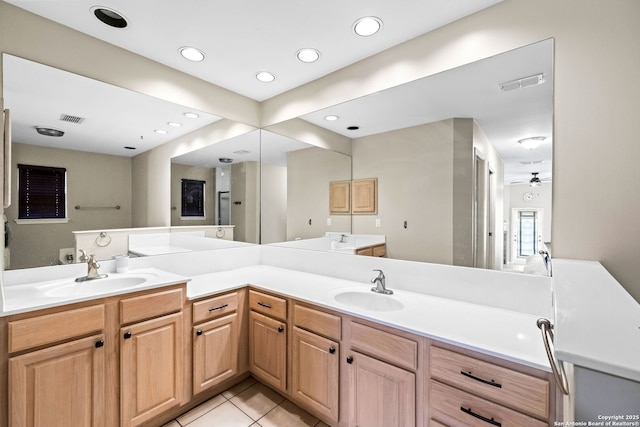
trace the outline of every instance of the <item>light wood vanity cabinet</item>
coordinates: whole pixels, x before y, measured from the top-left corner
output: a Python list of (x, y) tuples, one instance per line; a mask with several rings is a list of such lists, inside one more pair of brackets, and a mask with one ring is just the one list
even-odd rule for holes
[(292, 333), (291, 393), (296, 402), (321, 415), (328, 421), (337, 422), (339, 417), (339, 376), (340, 354), (341, 320), (339, 316), (321, 311), (317, 309), (294, 302), (293, 314), (294, 318), (294, 325)]
[(419, 337), (401, 336), (351, 320), (348, 324), (348, 330), (345, 335), (349, 338), (350, 349), (346, 356), (347, 383), (343, 385), (343, 391), (346, 395), (347, 407), (347, 419), (345, 425), (352, 426), (383, 427), (392, 426), (407, 427), (416, 425), (416, 393), (419, 352)]
[(381, 244), (358, 249), (356, 251), (356, 255), (366, 256), (381, 257), (386, 257), (386, 244)]
[(287, 300), (283, 298), (250, 289), (249, 294), (250, 317), (249, 364), (251, 373), (271, 387), (286, 393), (287, 387)]
[(194, 395), (211, 388), (225, 380), (238, 374), (239, 364), (239, 341), (238, 294), (243, 290), (207, 299), (193, 303), (193, 391)]
[(484, 425), (521, 426), (548, 426), (552, 421), (554, 391), (548, 374), (523, 367), (516, 369), (504, 366), (506, 362), (473, 353), (462, 349), (444, 348), (438, 343), (430, 346), (430, 361), (429, 398), (431, 425), (468, 426)]
[(106, 379), (104, 321), (104, 306), (101, 304), (69, 311), (42, 315), (8, 322), (8, 343), (9, 353), (18, 354), (8, 359), (9, 393), (8, 425), (15, 427), (48, 425), (53, 427), (69, 425), (69, 419), (76, 420), (77, 425), (104, 426)]
[(183, 290), (179, 288), (120, 300), (120, 314), (123, 325), (120, 329), (120, 369), (121, 427), (137, 426), (184, 402), (186, 398), (183, 379), (185, 374), (183, 355), (184, 342), (183, 333), (183, 316), (182, 309), (184, 302)]

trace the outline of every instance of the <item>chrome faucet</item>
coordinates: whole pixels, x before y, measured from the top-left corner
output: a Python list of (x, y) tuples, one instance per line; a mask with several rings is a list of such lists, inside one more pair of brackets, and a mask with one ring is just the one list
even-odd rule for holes
[(340, 240), (339, 243), (345, 243), (345, 238), (348, 236), (345, 234), (341, 234)]
[(385, 276), (382, 270), (375, 269), (372, 271), (376, 271), (379, 273), (378, 276), (371, 280), (371, 283), (377, 284), (373, 288), (372, 286), (371, 291), (382, 294), (389, 295), (393, 294), (392, 290), (386, 288)]
[(548, 251), (544, 250), (540, 250), (539, 253), (542, 257), (545, 266), (546, 272), (547, 277), (552, 277), (553, 273), (551, 258), (551, 257)]
[(89, 255), (87, 262), (88, 269), (87, 276), (79, 277), (74, 280), (77, 282), (81, 282), (89, 280), (92, 280), (109, 277), (107, 274), (99, 274), (100, 265), (95, 258), (95, 255)]

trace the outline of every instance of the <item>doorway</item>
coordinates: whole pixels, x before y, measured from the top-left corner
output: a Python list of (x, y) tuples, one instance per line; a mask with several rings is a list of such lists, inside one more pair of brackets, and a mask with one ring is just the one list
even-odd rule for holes
[(230, 225), (231, 208), (230, 201), (230, 191), (220, 191), (217, 193), (218, 209), (218, 225)]
[(511, 245), (511, 255), (510, 260), (512, 264), (525, 264), (527, 257), (532, 255), (536, 255), (542, 246), (542, 239), (543, 209), (539, 208), (513, 208), (511, 218), (511, 234), (512, 238)]

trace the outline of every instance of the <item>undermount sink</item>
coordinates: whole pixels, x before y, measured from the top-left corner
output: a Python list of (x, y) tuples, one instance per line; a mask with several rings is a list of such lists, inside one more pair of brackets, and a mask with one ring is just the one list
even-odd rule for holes
[(343, 305), (357, 308), (369, 311), (387, 312), (400, 310), (405, 307), (400, 301), (392, 296), (373, 292), (367, 289), (361, 290), (346, 290), (338, 292), (334, 296), (335, 301)]
[(118, 277), (110, 277), (79, 282), (72, 281), (68, 283), (64, 283), (45, 291), (44, 295), (52, 297), (79, 297), (115, 291), (125, 290), (143, 285), (148, 282), (148, 278), (139, 276), (122, 276)]

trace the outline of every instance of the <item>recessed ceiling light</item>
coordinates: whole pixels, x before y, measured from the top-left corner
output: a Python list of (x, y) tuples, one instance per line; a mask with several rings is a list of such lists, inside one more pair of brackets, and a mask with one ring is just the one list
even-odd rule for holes
[(318, 60), (320, 56), (320, 52), (315, 49), (311, 48), (303, 48), (305, 49), (300, 49), (296, 54), (297, 58), (301, 61), (306, 63), (310, 63), (314, 62)]
[(169, 133), (165, 130), (157, 129), (153, 131), (156, 133), (159, 134), (167, 134)]
[(130, 146), (125, 146), (124, 148), (128, 150), (134, 150), (137, 148)]
[(115, 11), (115, 10), (100, 6), (97, 6), (92, 8), (95, 17), (102, 22), (107, 25), (116, 28), (124, 28), (128, 25), (127, 21), (121, 13)]
[(540, 136), (536, 137), (532, 137), (519, 140), (518, 142), (523, 148), (528, 149), (534, 149), (538, 147), (546, 138), (547, 137)]
[(373, 35), (377, 33), (382, 27), (382, 22), (379, 18), (370, 16), (361, 18), (354, 23), (353, 28), (356, 34), (365, 37)]
[(348, 129), (346, 130), (359, 130), (359, 126), (350, 126), (346, 128)]
[(327, 121), (335, 121), (339, 119), (339, 116), (335, 115), (328, 115), (323, 118)]
[(205, 54), (200, 50), (196, 48), (192, 47), (181, 47), (178, 52), (186, 59), (195, 62), (202, 62), (205, 58)]
[(182, 125), (180, 123), (176, 122), (168, 122), (167, 124), (172, 127), (181, 127)]
[(196, 113), (190, 112), (186, 112), (182, 114), (188, 118), (194, 119), (199, 118), (199, 115)]
[(275, 75), (269, 72), (265, 71), (261, 71), (256, 74), (256, 78), (260, 81), (265, 83), (272, 82), (276, 79)]
[(35, 126), (37, 133), (45, 136), (56, 137), (61, 137), (64, 135), (64, 131), (54, 128), (45, 127), (41, 126)]
[(219, 161), (222, 163), (228, 164), (233, 162), (233, 159), (229, 158), (219, 158)]

